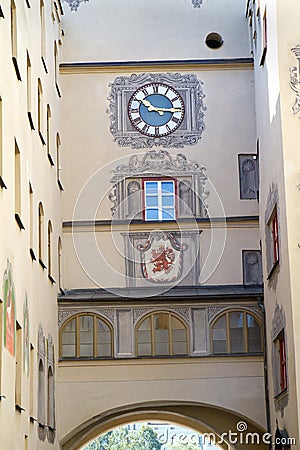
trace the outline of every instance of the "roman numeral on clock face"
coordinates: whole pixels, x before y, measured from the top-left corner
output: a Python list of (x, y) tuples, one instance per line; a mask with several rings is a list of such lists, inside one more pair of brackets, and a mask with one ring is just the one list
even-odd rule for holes
[(133, 120), (136, 125), (140, 124), (142, 121), (143, 120), (139, 117), (138, 117)]
[(145, 124), (142, 129), (142, 132), (147, 133), (150, 127), (149, 125)]
[(173, 122), (177, 124), (179, 121), (179, 119), (177, 117), (173, 116), (171, 120)]
[(154, 84), (153, 87), (153, 89), (154, 93), (158, 93), (159, 85), (158, 84)]
[(150, 95), (149, 94), (146, 89), (142, 89), (143, 94), (146, 96)]
[(159, 135), (159, 127), (155, 127), (155, 135)]

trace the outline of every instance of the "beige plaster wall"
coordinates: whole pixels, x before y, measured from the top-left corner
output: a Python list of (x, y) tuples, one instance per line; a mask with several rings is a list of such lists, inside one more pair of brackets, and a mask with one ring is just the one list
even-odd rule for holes
[[(299, 262), (297, 221), (298, 213), (297, 199), (299, 194), (297, 187), (299, 175), (299, 156), (297, 150), (297, 144), (299, 137), (299, 128), (296, 115), (291, 111), (296, 96), (289, 87), (290, 75), (289, 69), (298, 63), (290, 49), (299, 43), (296, 24), (299, 19), (295, 1), (279, 2), (261, 1), (260, 6), (260, 18), (262, 18), (266, 7), (267, 15), (268, 45), (264, 66), (259, 66), (261, 54), (261, 35), (258, 35), (257, 51), (254, 55), (258, 66), (255, 72), (257, 124), (257, 134), (260, 144), (260, 208), (263, 260), (265, 277), (267, 277), (265, 230), (266, 225), (265, 212), (267, 208), (269, 191), (278, 189), (278, 206), (280, 237), (280, 263), (275, 275), (265, 282), (265, 297), (267, 329), (266, 334), (268, 349), (268, 369), (270, 384), (269, 392), (270, 396), (271, 424), (274, 433), (277, 419), (280, 429), (286, 428), (290, 436), (299, 438), (299, 415), (298, 396), (299, 384), (297, 348), (298, 342), (297, 322), (298, 310), (297, 302), (299, 286), (297, 267)], [(274, 400), (274, 390), (272, 360), (272, 349), (273, 343), (271, 337), (275, 308), (277, 304), (284, 309), (286, 320), (286, 327), (288, 374), (288, 392), (280, 402)]]
[[(37, 389), (38, 367), (37, 346), (39, 325), (42, 325), (45, 337), (52, 336), (57, 358), (57, 312), (56, 299), (58, 290), (57, 285), (49, 282), (47, 270), (42, 268), (38, 261), (33, 261), (30, 255), (30, 226), (29, 181), (33, 190), (33, 249), (37, 259), (38, 255), (37, 241), (38, 227), (38, 202), (43, 201), (45, 215), (44, 244), (44, 261), (47, 265), (47, 224), (50, 219), (53, 227), (52, 244), (52, 273), (54, 278), (58, 280), (57, 253), (57, 241), (61, 233), (60, 205), (61, 195), (56, 182), (56, 167), (51, 166), (47, 154), (46, 146), (42, 143), (37, 131), (37, 78), (40, 78), (43, 86), (43, 133), (46, 138), (46, 104), (51, 106), (50, 152), (56, 165), (55, 134), (59, 129), (60, 116), (59, 111), (59, 99), (55, 88), (53, 71), (54, 63), (53, 42), (59, 39), (59, 22), (51, 20), (52, 2), (45, 2), (46, 31), (47, 37), (45, 58), (48, 74), (43, 66), (41, 58), (40, 35), (40, 14), (38, 2), (31, 2), (31, 9), (27, 7), (26, 2), (16, 2), (17, 18), (17, 59), (21, 80), (18, 80), (11, 58), (10, 6), (9, 0), (3, 0), (1, 6), (4, 16), (1, 20), (0, 33), (0, 94), (2, 101), (2, 156), (3, 160), (2, 177), (8, 189), (0, 188), (0, 208), (1, 214), (0, 237), (0, 270), (1, 284), (0, 297), (3, 302), (3, 290), (2, 281), (8, 259), (12, 265), (12, 275), (15, 288), (16, 318), (24, 333), (23, 312), (24, 302), (27, 294), (29, 313), (29, 339), (32, 346), (29, 375), (25, 374), (23, 367), (23, 352), (20, 362), (22, 366), (22, 384), (21, 407), (25, 410), (18, 412), (15, 408), (15, 388), (16, 358), (11, 356), (3, 344), (3, 334), (1, 334), (1, 355), (0, 392), (3, 397), (0, 404), (0, 431), (2, 448), (11, 449), (60, 448), (56, 438), (54, 445), (38, 441), (37, 424), (29, 422), (29, 417), (37, 418)], [(21, 166), (21, 219), (25, 229), (21, 231), (15, 219), (15, 170), (14, 165), (15, 139), (20, 150)], [(32, 75), (31, 110), (35, 130), (31, 130), (27, 114), (27, 96), (26, 51), (30, 54)], [(1, 333), (3, 333), (2, 317), (3, 305), (1, 303)], [(26, 448), (25, 435), (28, 436)], [(22, 334), (22, 351), (24, 337)]]
[[(171, 401), (179, 404), (183, 402), (195, 402), (201, 404), (214, 405), (221, 409), (233, 409), (236, 413), (265, 428), (263, 384), (263, 363), (259, 357), (251, 358), (210, 358), (190, 360), (155, 360), (100, 362), (92, 362), (88, 365), (80, 362), (60, 364), (58, 396), (59, 400), (59, 411), (62, 418), (61, 429), (62, 436), (65, 436), (81, 424), (94, 416), (117, 408), (124, 409), (128, 405), (153, 403), (157, 405)], [(151, 389), (146, 388), (151, 382)], [(77, 387), (80, 382), (80, 391)], [(90, 401), (86, 402), (87, 397)]]
[[(245, 25), (245, 7), (243, 2), (227, 1), (227, 8), (221, 10), (219, 0), (205, 1), (200, 8), (193, 8), (191, 1), (179, 0), (166, 0), (163, 5), (159, 0), (154, 0), (149, 3), (145, 0), (137, 2), (133, 0), (118, 1), (113, 3), (108, 0), (99, 3), (95, 0), (90, 0), (88, 4), (82, 4), (76, 13), (70, 11), (66, 4), (64, 8), (65, 14), (62, 24), (66, 31), (66, 42), (63, 59), (67, 62), (83, 61), (159, 60), (228, 57), (234, 58), (243, 56), (250, 57), (247, 32)], [(206, 35), (211, 32), (218, 32), (223, 36), (224, 44), (220, 50), (216, 51), (207, 48), (204, 42)]]

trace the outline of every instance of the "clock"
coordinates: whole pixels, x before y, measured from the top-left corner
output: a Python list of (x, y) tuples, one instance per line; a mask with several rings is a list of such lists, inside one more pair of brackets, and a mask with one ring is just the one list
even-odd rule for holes
[(155, 147), (170, 148), (180, 148), (197, 144), (205, 128), (203, 120), (205, 108), (203, 104), (204, 94), (202, 90), (202, 83), (195, 74), (189, 73), (182, 74), (178, 73), (134, 73), (128, 76), (118, 76), (109, 84), (110, 90), (108, 97), (109, 104), (108, 111), (110, 123), (110, 131), (116, 144), (122, 147), (130, 146), (134, 149), (146, 149)]
[(156, 137), (166, 136), (174, 132), (181, 124), (183, 120), (185, 112), (184, 102), (180, 94), (171, 86), (163, 83), (153, 82), (139, 87), (132, 95), (128, 104), (128, 112), (129, 118), (133, 126), (141, 133), (147, 136)]

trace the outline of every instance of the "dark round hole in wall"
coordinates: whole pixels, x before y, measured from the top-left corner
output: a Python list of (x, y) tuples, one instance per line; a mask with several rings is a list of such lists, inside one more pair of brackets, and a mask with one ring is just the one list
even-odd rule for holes
[(205, 41), (207, 46), (212, 49), (217, 49), (221, 47), (223, 43), (223, 40), (221, 35), (217, 33), (213, 32), (214, 33), (210, 33), (206, 36), (206, 40)]

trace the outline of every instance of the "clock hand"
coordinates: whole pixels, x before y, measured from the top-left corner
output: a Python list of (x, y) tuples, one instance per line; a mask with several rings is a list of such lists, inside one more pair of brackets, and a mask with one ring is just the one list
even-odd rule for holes
[(170, 108), (158, 107), (153, 106), (149, 100), (144, 99), (140, 102), (145, 106), (146, 106), (149, 112), (155, 111), (156, 112), (160, 115), (162, 116), (164, 113), (165, 112), (170, 112), (172, 113), (181, 111), (181, 108), (176, 108), (172, 107)]

